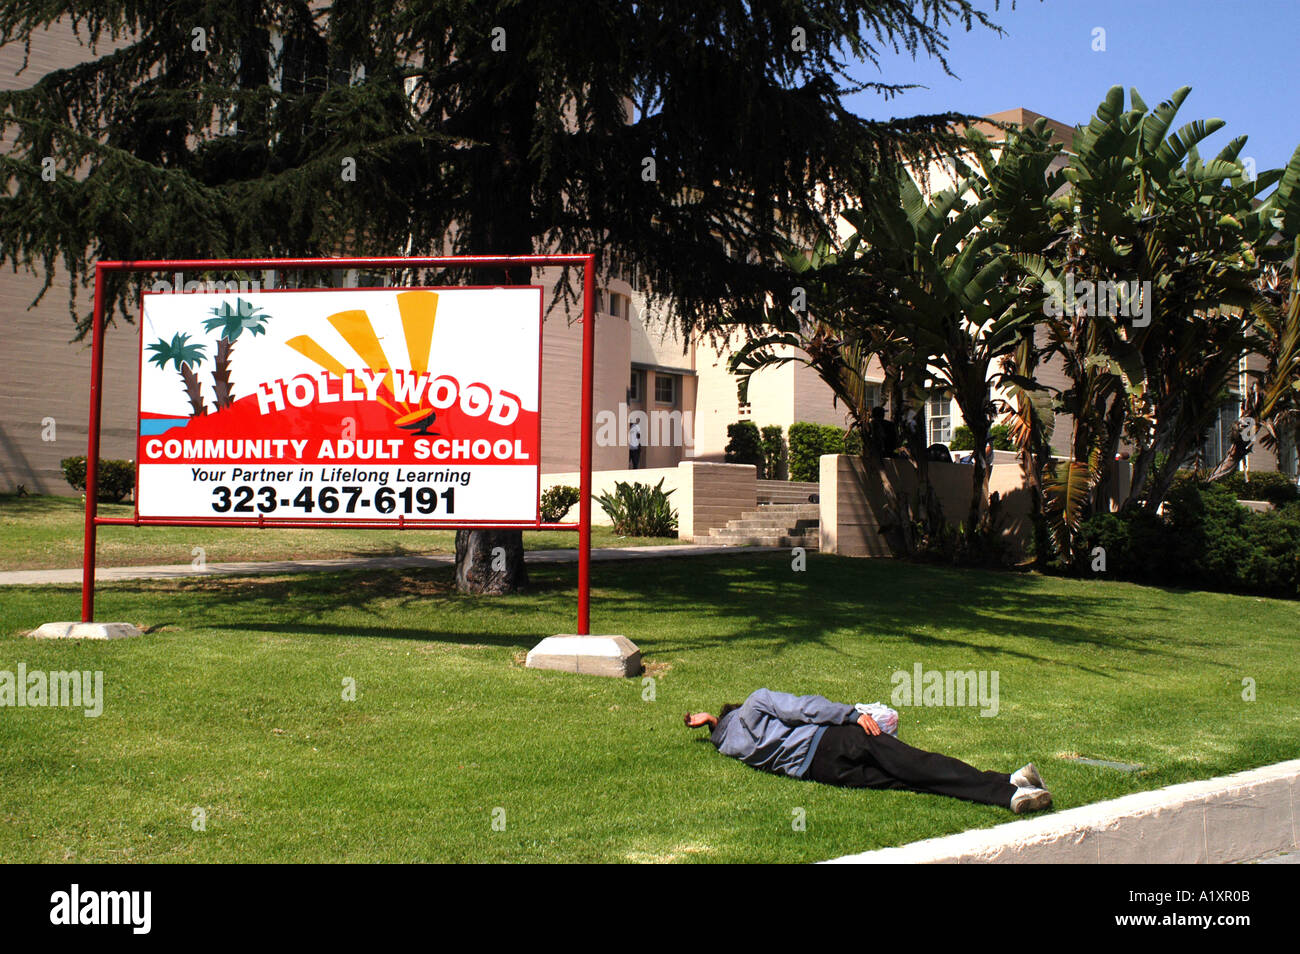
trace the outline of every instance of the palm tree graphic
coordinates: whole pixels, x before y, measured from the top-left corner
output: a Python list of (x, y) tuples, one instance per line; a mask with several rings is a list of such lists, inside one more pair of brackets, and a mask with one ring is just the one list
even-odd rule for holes
[(147, 347), (155, 353), (148, 360), (163, 369), (170, 361), (174, 364), (181, 377), (193, 411), (193, 416), (200, 416), (206, 413), (200, 383), (193, 366), (204, 360), (204, 345), (196, 343), (189, 343), (189, 334), (177, 333), (169, 343), (162, 338)]
[(255, 336), (265, 333), (265, 322), (270, 317), (245, 300), (237, 299), (233, 307), (227, 301), (211, 310), (213, 317), (204, 320), (204, 329), (210, 332), (219, 329), (213, 380), (217, 409), (220, 410), (233, 404), (233, 396), (230, 381), (230, 369), (231, 353), (235, 342), (245, 330)]

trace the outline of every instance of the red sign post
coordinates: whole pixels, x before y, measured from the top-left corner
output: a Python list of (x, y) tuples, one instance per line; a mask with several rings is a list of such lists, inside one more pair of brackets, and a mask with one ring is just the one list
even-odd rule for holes
[[(275, 527), (417, 528), (430, 525), (445, 529), (519, 528), (579, 531), (579, 585), (577, 634), (589, 634), (590, 534), (594, 352), (594, 255), (491, 256), (297, 259), (172, 260), (98, 263), (96, 267), (86, 485), (85, 547), (83, 565), (82, 622), (93, 621), (97, 526), (103, 525), (136, 525)], [(227, 442), (210, 439), (218, 433), (200, 405), (192, 418), (177, 410), (175, 419), (155, 412), (139, 423), (135, 514), (128, 518), (101, 517), (96, 513), (102, 394), (104, 314), (103, 282), (106, 272), (199, 271), (246, 269), (369, 269), (407, 267), (455, 267), (488, 268), (566, 266), (583, 266), (583, 333), (580, 503), (578, 523), (542, 523), (536, 509), (540, 480), (540, 407), (526, 413), (508, 434), (513, 440), (450, 440), (429, 436), (438, 411), (462, 434), (481, 417), (503, 425), (520, 416), (517, 396), (505, 390), (494, 396), (490, 386), (445, 375), (433, 380), (425, 365), (439, 294), (454, 306), (457, 293), (468, 294), (463, 285), (421, 289), (338, 290), (335, 295), (385, 300), (395, 293), (408, 343), (420, 342), (420, 354), (409, 359), (419, 366), (409, 370), (396, 369), (380, 350), (365, 370), (346, 369), (310, 335), (301, 334), (284, 343), (322, 368), (314, 373), (324, 391), (333, 379), (351, 398), (366, 394), (393, 412), (396, 426), (420, 437), (411, 440), (416, 455), (446, 454), (453, 446), (457, 452), (492, 454), (502, 466), (478, 466), (483, 482), (512, 489), (513, 509), (501, 520), (479, 499), (465, 522), (455, 518), (451, 492), (444, 493), (441, 515), (438, 496), (410, 486), (400, 492), (386, 483), (378, 490), (361, 486), (349, 487), (347, 510), (340, 512), (334, 487), (311, 487), (311, 476), (335, 471), (299, 469), (294, 477), (288, 470), (266, 471), (279, 486), (259, 486), (257, 507), (252, 506), (253, 487), (220, 484), (192, 494), (182, 469), (168, 460), (196, 453), (192, 460), (211, 464), (212, 449)], [(232, 419), (241, 415), (259, 422), (253, 402), (260, 402), (260, 413), (292, 420), (295, 411), (284, 406), (285, 382), (264, 375), (259, 386), (265, 393), (231, 403), (228, 360), (224, 370), (225, 392), (219, 399), (219, 409)], [(379, 343), (365, 311), (345, 311), (328, 317), (337, 331), (360, 331), (349, 339), (352, 344)], [(518, 314), (520, 302), (540, 301), (539, 289), (500, 286), (479, 292)], [(196, 353), (186, 334), (177, 334), (169, 352), (164, 338), (150, 348), (157, 351), (151, 360), (161, 368), (171, 359), (180, 371), (185, 347)], [(393, 393), (427, 385), (429, 397), (413, 409)], [(149, 512), (141, 513), (141, 467), (148, 465), (150, 476)], [(238, 323), (242, 317), (231, 310), (225, 296), (213, 313)], [(310, 390), (313, 374), (299, 374), (288, 382)], [(347, 515), (334, 518), (316, 516), (314, 502), (321, 491), (322, 511)], [(264, 333), (261, 318), (248, 317), (245, 325), (256, 329), (248, 338)], [(285, 444), (307, 445), (302, 441), (266, 440), (281, 452)], [(213, 495), (212, 516), (198, 502)], [(247, 490), (247, 506), (230, 502)], [(464, 384), (460, 406), (454, 404), (455, 389)], [(299, 311), (298, 322), (310, 330), (311, 320)], [(537, 357), (539, 377), (534, 383), (534, 394), (540, 387), (540, 338)], [(396, 517), (369, 516), (373, 513), (390, 513), (400, 506)], [(235, 513), (256, 511), (256, 519), (239, 517)], [(471, 319), (461, 309), (460, 326)], [(520, 500), (529, 488), (534, 500)], [(406, 447), (401, 439), (383, 443)], [(525, 297), (505, 301), (511, 293)], [(240, 436), (249, 434), (246, 423)], [(184, 440), (168, 434), (184, 434)]]

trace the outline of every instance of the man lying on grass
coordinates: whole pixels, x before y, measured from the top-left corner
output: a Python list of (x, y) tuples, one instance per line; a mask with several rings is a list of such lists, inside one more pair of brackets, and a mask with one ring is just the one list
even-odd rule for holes
[(725, 704), (717, 717), (705, 712), (685, 715), (685, 724), (693, 728), (710, 727), (712, 744), (723, 754), (765, 771), (847, 787), (898, 789), (937, 794), (1006, 807), (1019, 814), (1047, 808), (1052, 799), (1032, 762), (1010, 775), (979, 770), (955, 758), (915, 748), (882, 731), (875, 720), (852, 705), (838, 704), (816, 695), (798, 696), (759, 688), (741, 705)]

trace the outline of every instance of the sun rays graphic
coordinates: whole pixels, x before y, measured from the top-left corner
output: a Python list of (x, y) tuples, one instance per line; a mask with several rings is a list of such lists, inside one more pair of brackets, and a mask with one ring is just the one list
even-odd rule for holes
[[(409, 370), (418, 376), (427, 373), (438, 306), (438, 293), (429, 291), (409, 291), (396, 294), (396, 298), (410, 363)], [(393, 364), (385, 352), (366, 310), (347, 310), (330, 315), (327, 320), (354, 351), (364, 367), (376, 371), (381, 369), (386, 372), (382, 386), (391, 398), (394, 394)], [(397, 426), (422, 434), (426, 434), (436, 415), (425, 397), (416, 405), (377, 395), (377, 401), (394, 414)], [(287, 345), (341, 380), (349, 374), (356, 378), (343, 362), (307, 334), (286, 340)]]

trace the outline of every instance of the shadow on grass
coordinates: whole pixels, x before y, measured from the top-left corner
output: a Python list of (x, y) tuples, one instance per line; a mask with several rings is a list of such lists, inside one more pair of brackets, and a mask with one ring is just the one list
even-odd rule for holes
[[(1178, 634), (1181, 617), (1172, 607), (1136, 603), (1133, 589), (1062, 594), (1041, 577), (992, 571), (962, 570), (891, 561), (823, 557), (810, 562), (806, 573), (792, 573), (786, 556), (761, 555), (693, 563), (690, 568), (667, 561), (644, 567), (646, 576), (635, 589), (627, 584), (612, 591), (603, 572), (601, 593), (593, 596), (593, 613), (631, 613), (648, 599), (659, 609), (671, 609), (683, 591), (697, 592), (688, 615), (714, 625), (678, 626), (669, 637), (640, 643), (646, 653), (670, 654), (733, 645), (742, 640), (747, 649), (779, 654), (796, 645), (814, 642), (847, 658), (856, 655), (837, 647), (834, 636), (850, 633), (909, 646), (968, 651), (977, 655), (1009, 656), (1031, 662), (1062, 662), (1058, 654), (1046, 655), (1005, 645), (1008, 639), (1030, 639), (1048, 646), (1104, 648), (1177, 659), (1191, 656), (1178, 650), (1208, 645)], [(1126, 671), (1110, 657), (1104, 670), (1073, 661), (1072, 668), (1110, 678)], [(706, 635), (727, 619), (740, 625), (736, 635)]]
[(460, 645), (483, 645), (503, 648), (530, 649), (550, 633), (512, 634), (494, 634), (482, 632), (450, 632), (443, 630), (391, 627), (367, 631), (340, 624), (290, 624), (254, 623), (209, 627), (220, 630), (232, 630), (282, 636), (291, 635), (338, 638), (371, 637), (387, 639), (404, 639)]
[[(526, 592), (508, 597), (476, 597), (456, 592), (452, 567), (427, 568), (303, 575), (268, 578), (214, 578), (185, 583), (182, 589), (192, 605), (202, 608), (186, 620), (187, 625), (223, 631), (242, 631), (325, 637), (367, 637), (491, 645), (512, 648), (529, 648), (549, 633), (534, 626), (525, 633), (514, 627), (510, 632), (492, 631), (492, 618), (486, 619), (484, 629), (476, 632), (461, 625), (452, 630), (445, 628), (448, 623), (463, 623), (467, 613), (486, 609), (498, 614), (533, 616), (538, 610), (528, 602), (537, 599), (563, 605), (562, 597), (571, 589), (567, 579), (532, 579)], [(413, 610), (429, 619), (428, 628), (394, 624), (393, 615), (408, 617)], [(140, 586), (141, 595), (150, 588)]]
[[(0, 517), (20, 517), (57, 512), (67, 513), (72, 512), (84, 514), (85, 504), (79, 497), (30, 494), (20, 496), (13, 493), (2, 493), (0, 497)], [(124, 506), (129, 512), (129, 505), (100, 503), (99, 507), (100, 511), (117, 506)]]
[[(784, 554), (755, 553), (601, 563), (594, 568), (593, 614), (595, 631), (630, 633), (648, 657), (730, 648), (774, 655), (811, 643), (849, 659), (866, 654), (843, 649), (843, 635), (855, 635), (886, 643), (1061, 665), (1110, 679), (1130, 672), (1112, 654), (1101, 669), (1053, 648), (1094, 648), (1208, 664), (1203, 654), (1187, 653), (1210, 644), (1179, 633), (1186, 614), (1165, 591), (1114, 583), (1089, 583), (994, 571), (963, 570), (893, 561), (818, 557), (796, 574)], [(259, 577), (113, 584), (114, 591), (152, 601), (181, 596), (192, 609), (185, 625), (218, 629), (464, 642), (518, 646), (571, 628), (576, 599), (576, 566), (533, 564), (527, 592), (507, 597), (471, 597), (455, 591), (452, 567)], [(429, 629), (410, 627), (410, 611), (428, 617)], [(476, 616), (484, 631), (468, 633), (465, 621)], [(455, 633), (438, 630), (454, 621)]]

